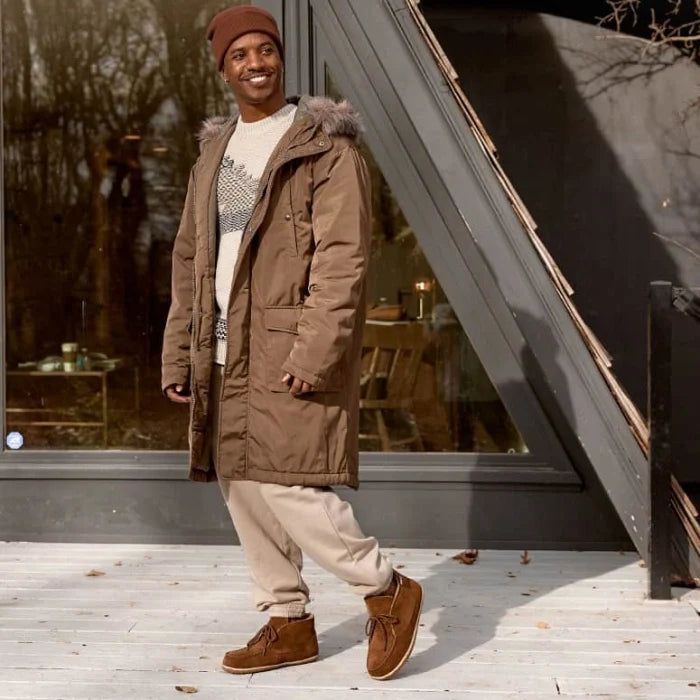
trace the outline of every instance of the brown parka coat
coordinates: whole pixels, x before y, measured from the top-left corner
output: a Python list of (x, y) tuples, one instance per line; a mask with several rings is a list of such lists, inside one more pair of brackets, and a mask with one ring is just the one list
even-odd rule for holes
[[(207, 435), (216, 310), (214, 281), (217, 240), (217, 209), (216, 186), (219, 165), (235, 125), (235, 117), (208, 121), (202, 131), (200, 156), (193, 167), (172, 258), (172, 300), (164, 335), (162, 362), (162, 388), (181, 383), (191, 388), (189, 437), (191, 481), (215, 481), (211, 450), (217, 450), (221, 477), (293, 485), (358, 485), (358, 400), (361, 346), (365, 307), (365, 276), (370, 246), (371, 190), (367, 167), (356, 146), (360, 128), (356, 114), (347, 103), (302, 96), (293, 122), (272, 154), (260, 181), (256, 202), (243, 236), (233, 278), (227, 320), (227, 355), (222, 386), (218, 444), (212, 444)], [(293, 396), (280, 381), (286, 372), (313, 385), (314, 392)]]

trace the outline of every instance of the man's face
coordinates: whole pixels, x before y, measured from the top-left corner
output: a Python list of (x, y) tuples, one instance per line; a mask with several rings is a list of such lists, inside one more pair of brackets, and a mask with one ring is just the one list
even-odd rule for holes
[(232, 88), (237, 102), (260, 106), (268, 102), (275, 102), (284, 97), (284, 91), (282, 86), (283, 64), (275, 42), (266, 33), (254, 32), (243, 35), (234, 41), (226, 52), (221, 72)]

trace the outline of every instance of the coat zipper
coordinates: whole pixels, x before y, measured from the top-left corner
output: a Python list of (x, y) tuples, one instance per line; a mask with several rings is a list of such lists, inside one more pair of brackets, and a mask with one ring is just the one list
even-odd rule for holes
[[(259, 189), (252, 209), (251, 216), (243, 231), (241, 238), (241, 247), (252, 229), (250, 225), (256, 215), (258, 206), (262, 200), (267, 189), (271, 184), (273, 176), (287, 163), (299, 158), (303, 158), (311, 154), (303, 152), (286, 158), (279, 158), (274, 164), (267, 167), (267, 175), (264, 186)], [(230, 376), (229, 359), (230, 338), (227, 325), (227, 334), (224, 363), (221, 384), (219, 392), (218, 421), (218, 437), (217, 444), (212, 448), (216, 450), (216, 464), (220, 466), (220, 447), (221, 443), (222, 407), (223, 394), (226, 377)], [(230, 307), (232, 291), (237, 272), (235, 268), (229, 291), (227, 310), (227, 322), (228, 320), (228, 311)], [(207, 231), (208, 263), (211, 266), (211, 246), (210, 237)], [(212, 304), (211, 309), (216, 310), (215, 286), (211, 284), (212, 290), (211, 298)], [(249, 280), (249, 304), (252, 304), (252, 293)], [(215, 351), (216, 343), (212, 342), (212, 361)], [(247, 449), (246, 451), (246, 471), (247, 469)], [(250, 402), (248, 402), (248, 413), (250, 408)], [(265, 171), (262, 176), (266, 175)]]
[[(259, 213), (257, 210), (265, 195), (271, 187), (275, 177), (286, 164), (300, 158), (303, 158), (310, 154), (306, 151), (301, 153), (278, 157), (276, 161), (268, 165), (261, 178), (261, 182), (266, 184), (260, 186), (252, 209), (251, 216), (243, 231), (241, 238), (241, 246), (259, 225), (259, 221), (254, 227), (250, 224)], [(227, 327), (226, 354), (225, 352), (224, 377), (230, 376), (232, 370), (229, 366), (228, 358), (230, 343), (230, 339)], [(234, 274), (232, 279), (228, 297), (227, 314), (230, 307), (233, 288), (236, 277), (237, 270), (234, 268)]]

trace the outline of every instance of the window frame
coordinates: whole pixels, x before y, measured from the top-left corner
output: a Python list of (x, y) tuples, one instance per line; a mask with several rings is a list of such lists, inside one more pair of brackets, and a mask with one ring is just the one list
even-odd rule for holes
[[(363, 452), (360, 458), (361, 478), (370, 481), (453, 482), (490, 485), (502, 483), (537, 488), (581, 488), (581, 481), (554, 432), (550, 430), (549, 449), (527, 438), (529, 431), (513, 416), (516, 425), (531, 452), (520, 454), (468, 453), (397, 453)], [(0, 409), (3, 421), (3, 441), (0, 447), (0, 479), (84, 479), (185, 479), (187, 474), (187, 454), (181, 451), (114, 450), (8, 450), (5, 445), (6, 425), (6, 378), (4, 370), (0, 379)], [(275, 14), (283, 28), (288, 55), (296, 55), (294, 65), (287, 65), (286, 82), (289, 94), (308, 92), (320, 94), (324, 91), (319, 71), (325, 71), (328, 51), (316, 30), (311, 0), (269, 0), (255, 3), (264, 6)], [(3, 341), (7, 336), (6, 323), (4, 193), (4, 161), (0, 170), (0, 200), (3, 205), (0, 233), (0, 320)], [(0, 366), (5, 367), (6, 343), (0, 345)], [(4, 131), (0, 136), (0, 148), (4, 148)], [(434, 267), (437, 279), (441, 278), (441, 270)], [(4, 124), (4, 116), (0, 105), (0, 123)], [(0, 70), (2, 66), (2, 54), (0, 50)], [(342, 78), (337, 81), (343, 89)]]

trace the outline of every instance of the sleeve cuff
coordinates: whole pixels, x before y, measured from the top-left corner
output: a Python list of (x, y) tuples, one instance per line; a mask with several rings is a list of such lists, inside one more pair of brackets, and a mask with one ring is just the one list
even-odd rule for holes
[(187, 385), (189, 381), (189, 368), (184, 368), (173, 367), (169, 368), (163, 368), (162, 374), (161, 385), (162, 392), (165, 393), (166, 388), (172, 385)]
[(320, 376), (299, 366), (288, 360), (282, 365), (282, 370), (301, 380), (306, 382), (311, 385), (314, 390), (323, 390), (325, 382)]

